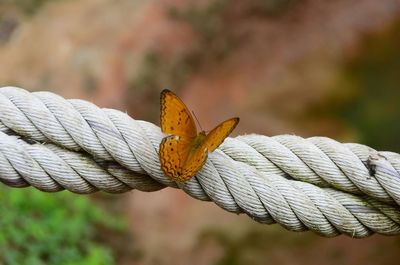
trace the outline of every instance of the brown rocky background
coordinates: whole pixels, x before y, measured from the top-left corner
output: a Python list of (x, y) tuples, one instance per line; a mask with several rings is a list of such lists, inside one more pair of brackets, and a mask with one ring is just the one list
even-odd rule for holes
[[(185, 1), (181, 0), (149, 1), (122, 0), (40, 1), (0, 1), (0, 85), (16, 85), (32, 91), (49, 90), (68, 98), (80, 98), (89, 100), (103, 107), (111, 107), (126, 111), (135, 119), (145, 119), (158, 124), (159, 106), (159, 93), (164, 87), (176, 91), (197, 116), (205, 129), (210, 129), (221, 120), (238, 115), (242, 120), (234, 134), (256, 133), (270, 135), (289, 133), (303, 136), (324, 135), (340, 140), (366, 143), (378, 149), (400, 150), (399, 134), (400, 100), (400, 0), (345, 0), (329, 1), (307, 0), (251, 0), (247, 1), (227, 0)], [(286, 231), (277, 225), (267, 226), (258, 224), (246, 217), (227, 213), (210, 203), (195, 201), (179, 190), (167, 189), (158, 192), (146, 193), (135, 191), (112, 199), (111, 207), (118, 205), (129, 218), (132, 242), (126, 242), (130, 247), (115, 243), (118, 264), (398, 264), (400, 239), (396, 237), (373, 236), (367, 239), (356, 240), (343, 236), (328, 240), (310, 233), (298, 234)]]

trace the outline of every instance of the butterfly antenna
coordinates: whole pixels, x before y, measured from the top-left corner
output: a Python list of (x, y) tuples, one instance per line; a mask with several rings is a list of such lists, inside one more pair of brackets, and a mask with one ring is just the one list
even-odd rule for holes
[(192, 113), (196, 120), (198, 125), (199, 125), (200, 130), (203, 131), (203, 130), (199, 121), (194, 111), (192, 109)]

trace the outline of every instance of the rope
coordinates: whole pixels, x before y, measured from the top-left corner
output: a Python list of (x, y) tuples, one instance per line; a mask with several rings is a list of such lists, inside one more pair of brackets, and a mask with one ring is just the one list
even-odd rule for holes
[(175, 183), (164, 176), (159, 166), (158, 147), (163, 135), (158, 127), (148, 122), (134, 120), (126, 114), (116, 110), (99, 108), (93, 104), (82, 100), (68, 100), (49, 92), (30, 92), (14, 87), (2, 87), (0, 91), (0, 130), (5, 133), (0, 133), (0, 180), (7, 185), (15, 187), (33, 186), (44, 191), (57, 191), (65, 189), (78, 193), (91, 193), (99, 190), (115, 193), (135, 189), (146, 191), (155, 191), (167, 186), (181, 189), (196, 199), (212, 201), (225, 210), (235, 213), (245, 213), (258, 222), (270, 224), (276, 222), (293, 232), (310, 230), (325, 236), (335, 236), (342, 233), (355, 237), (365, 237), (375, 232), (380, 234), (391, 235), (400, 233), (400, 155), (392, 152), (380, 152), (360, 144), (342, 144), (328, 138), (316, 137), (305, 139), (296, 136), (286, 135), (271, 137), (256, 135), (247, 135), (227, 139), (215, 152), (211, 153), (203, 168), (196, 177), (185, 183)]
[(76, 193), (86, 194), (95, 192), (100, 190), (111, 193), (118, 193), (125, 192), (132, 189), (138, 189), (144, 191), (155, 191), (164, 187), (164, 186), (145, 175), (130, 171), (111, 161), (107, 163), (103, 161), (96, 162), (86, 154), (67, 150), (52, 144), (48, 144), (28, 143), (15, 136), (10, 136), (0, 131), (0, 181), (9, 186), (16, 187), (22, 187), (33, 186), (43, 191), (52, 192), (60, 191), (66, 189)]

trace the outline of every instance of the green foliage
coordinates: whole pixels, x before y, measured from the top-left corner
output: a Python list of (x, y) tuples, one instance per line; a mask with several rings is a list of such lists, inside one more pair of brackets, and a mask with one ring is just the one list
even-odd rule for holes
[(339, 116), (345, 123), (349, 129), (356, 133), (358, 138), (357, 140), (380, 150), (388, 150), (400, 152), (400, 143), (399, 139), (400, 131), (400, 50), (398, 44), (400, 41), (400, 22), (397, 22), (387, 30), (378, 34), (367, 36), (359, 50), (344, 67), (338, 89), (336, 89), (329, 105), (333, 106), (332, 112)]
[(47, 193), (30, 188), (22, 189), (11, 189), (0, 185), (0, 211), (2, 215), (0, 219), (0, 264), (63, 264), (67, 265), (94, 264), (99, 265), (114, 264), (111, 250), (105, 246), (96, 242), (96, 234), (99, 227), (118, 231), (124, 229), (124, 224), (110, 216), (90, 202), (87, 197), (77, 195), (69, 192)]

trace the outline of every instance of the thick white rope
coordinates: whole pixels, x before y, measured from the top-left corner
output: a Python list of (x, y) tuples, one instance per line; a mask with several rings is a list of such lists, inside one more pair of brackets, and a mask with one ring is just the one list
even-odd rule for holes
[[(333, 236), (343, 233), (356, 237), (365, 237), (374, 232), (390, 235), (400, 233), (399, 189), (400, 154), (388, 152), (378, 152), (363, 145), (351, 144), (341, 144), (328, 138), (313, 138), (305, 139), (294, 136), (283, 136), (269, 137), (257, 135), (248, 135), (235, 138), (228, 138), (221, 147), (211, 154), (202, 170), (191, 180), (178, 186), (186, 192), (199, 200), (211, 200), (225, 210), (236, 213), (244, 212), (257, 221), (264, 223), (278, 223), (293, 231), (311, 230), (326, 236)], [(98, 190), (109, 192), (123, 192), (130, 188), (146, 191), (158, 190), (164, 186), (177, 187), (176, 183), (164, 176), (160, 168), (157, 151), (163, 135), (158, 127), (148, 122), (134, 120), (120, 111), (100, 108), (84, 100), (68, 100), (49, 92), (30, 92), (14, 87), (0, 88), (0, 129), (8, 133), (13, 132), (29, 140), (25, 141), (4, 133), (0, 134), (0, 180), (10, 186), (22, 186), (31, 185), (46, 191), (57, 191), (65, 188), (78, 193), (89, 193)], [(32, 140), (42, 143), (52, 143), (57, 144), (34, 144)]]
[(136, 173), (122, 167), (118, 164), (112, 161), (108, 162), (104, 161), (95, 162), (92, 158), (85, 153), (75, 152), (67, 150), (52, 144), (28, 143), (16, 136), (10, 135), (0, 132), (0, 181), (9, 186), (16, 187), (26, 187), (31, 185), (43, 191), (52, 192), (60, 191), (66, 189), (76, 193), (86, 194), (95, 192), (100, 190), (111, 193), (119, 193), (128, 191), (132, 189), (138, 189), (144, 191), (155, 191), (165, 187), (146, 175)]

